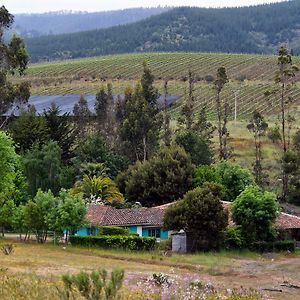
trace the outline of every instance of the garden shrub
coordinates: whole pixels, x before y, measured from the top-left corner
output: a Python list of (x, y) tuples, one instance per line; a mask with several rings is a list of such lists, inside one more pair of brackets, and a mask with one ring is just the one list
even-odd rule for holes
[(78, 245), (82, 246), (95, 247), (115, 249), (136, 250), (136, 251), (151, 250), (155, 248), (156, 239), (151, 237), (127, 236), (114, 235), (116, 236), (70, 236), (70, 241), (72, 245)]
[(62, 279), (64, 284), (65, 289), (65, 293), (66, 299), (76, 299), (76, 293), (74, 296), (74, 289), (79, 291), (83, 299), (92, 300), (111, 300), (116, 298), (118, 293), (122, 285), (124, 278), (124, 270), (113, 270), (109, 279), (108, 273), (105, 269), (101, 269), (91, 273), (81, 272), (76, 275), (71, 275), (67, 274), (63, 275)]
[(225, 231), (224, 238), (224, 244), (226, 249), (239, 249), (243, 248), (244, 244), (244, 240), (242, 234), (240, 226), (228, 226)]
[(295, 250), (295, 242), (292, 240), (286, 240), (284, 241), (267, 242), (263, 241), (256, 242), (252, 244), (252, 250), (258, 251), (263, 253), (264, 252), (278, 252), (287, 251), (294, 252)]
[(136, 234), (129, 231), (129, 229), (121, 227), (113, 226), (103, 226), (98, 228), (99, 230), (99, 234), (97, 235), (104, 236), (113, 236), (117, 235), (128, 236), (136, 235)]

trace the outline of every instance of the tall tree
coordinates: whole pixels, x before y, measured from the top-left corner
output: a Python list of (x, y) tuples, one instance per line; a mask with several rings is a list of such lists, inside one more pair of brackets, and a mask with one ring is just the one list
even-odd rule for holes
[(229, 133), (227, 127), (228, 117), (230, 109), (229, 105), (226, 99), (222, 101), (220, 96), (223, 89), (228, 80), (225, 67), (220, 67), (217, 71), (217, 79), (215, 80), (216, 98), (216, 102), (218, 123), (219, 147), (219, 156), (220, 160), (227, 160), (230, 155), (228, 147), (228, 142), (227, 144)]
[(146, 100), (151, 107), (157, 109), (157, 101), (159, 97), (158, 89), (154, 87), (154, 82), (155, 78), (151, 71), (146, 62), (144, 62), (143, 65), (143, 74), (141, 80), (142, 91), (144, 99)]
[[(280, 90), (281, 117), (281, 124), (282, 144), (283, 156), (285, 155), (288, 149), (286, 134), (286, 124), (287, 118), (286, 114), (288, 98), (287, 92), (290, 86), (291, 80), (299, 70), (297, 66), (293, 65), (291, 56), (288, 51), (286, 47), (280, 47), (278, 55), (278, 71), (276, 72), (275, 81), (279, 86)], [(281, 200), (285, 202), (289, 187), (288, 185), (289, 181), (288, 175), (283, 171), (282, 178), (282, 191)]]
[(87, 133), (87, 128), (89, 121), (90, 117), (92, 116), (92, 112), (90, 110), (88, 106), (88, 102), (87, 101), (83, 95), (81, 95), (79, 100), (78, 103), (75, 104), (73, 110), (73, 114), (78, 127), (79, 134), (82, 139), (86, 137)]
[(186, 193), (183, 198), (168, 208), (164, 216), (164, 228), (171, 230), (179, 230), (184, 229), (192, 238), (193, 243), (192, 248), (193, 251), (218, 249), (222, 245), (223, 232), (228, 224), (228, 214), (226, 210), (224, 210), (221, 200), (222, 200), (222, 186), (214, 183), (206, 183), (203, 187), (199, 187)]
[(17, 146), (17, 151), (24, 153), (28, 150), (30, 150), (34, 144), (42, 145), (48, 141), (49, 141), (49, 135), (46, 123), (45, 118), (36, 115), (35, 107), (31, 107), (26, 111), (22, 112), (19, 117), (9, 124), (8, 128)]
[(16, 153), (13, 141), (10, 136), (0, 130), (0, 187), (0, 194), (5, 194), (9, 191), (14, 188), (14, 180), (18, 169), (19, 157)]
[(62, 186), (64, 173), (63, 168), (61, 157), (62, 155), (62, 151), (57, 142), (50, 141), (47, 145), (46, 143), (40, 150), (36, 145), (30, 152), (29, 150), (23, 158), (24, 168), (28, 183), (29, 187), (29, 191), (31, 195), (35, 195), (39, 188), (44, 191), (51, 189), (53, 193), (57, 194)]
[(111, 148), (115, 148), (117, 137), (116, 129), (117, 131), (116, 120), (116, 112), (113, 93), (112, 84), (108, 82), (107, 87), (107, 92), (103, 86), (96, 96), (96, 100), (95, 107), (98, 125), (98, 129), (101, 133), (105, 137)]
[(61, 114), (60, 108), (54, 103), (52, 103), (50, 108), (44, 111), (43, 115), (45, 119), (48, 133), (50, 139), (57, 142), (62, 151), (62, 158), (64, 163), (69, 163), (71, 158), (73, 157), (73, 151), (74, 141), (77, 134), (76, 129), (72, 123), (69, 113)]
[[(28, 57), (24, 43), (20, 38), (14, 35), (8, 44), (5, 43), (4, 36), (5, 31), (10, 28), (13, 23), (13, 17), (3, 5), (0, 9), (0, 115), (5, 113), (14, 106), (18, 106), (27, 103), (30, 94), (29, 89), (30, 85), (28, 83), (24, 82), (16, 84), (12, 84), (7, 77), (10, 74), (14, 75), (17, 71), (21, 75), (23, 75), (28, 63)], [(4, 126), (5, 122), (0, 124), (0, 128)]]
[(97, 118), (97, 121), (99, 125), (100, 126), (106, 122), (107, 113), (108, 101), (108, 96), (105, 90), (104, 86), (102, 86), (98, 93), (96, 95), (95, 110)]
[(120, 130), (120, 134), (121, 138), (132, 152), (133, 156), (130, 158), (133, 160), (141, 160), (146, 161), (154, 151), (158, 143), (159, 133), (161, 125), (161, 120), (158, 115), (156, 106), (154, 109), (145, 98), (143, 89), (141, 85), (137, 84), (135, 91), (131, 99), (126, 104), (126, 116), (121, 125)]
[(181, 115), (179, 119), (179, 124), (184, 126), (184, 129), (188, 130), (188, 131), (192, 130), (194, 123), (194, 100), (195, 102), (194, 95), (194, 89), (195, 77), (191, 70), (189, 70), (188, 75), (188, 95), (186, 96), (186, 100), (181, 112)]
[(253, 171), (255, 178), (256, 183), (261, 186), (264, 182), (263, 183), (264, 179), (262, 165), (262, 144), (261, 139), (264, 135), (265, 136), (268, 125), (266, 121), (264, 119), (263, 115), (257, 111), (254, 111), (251, 119), (247, 127), (248, 130), (253, 133), (255, 145), (255, 161), (253, 169)]
[(125, 194), (126, 198), (133, 203), (139, 201), (146, 206), (154, 206), (164, 204), (175, 201), (188, 191), (192, 184), (193, 165), (189, 156), (184, 150), (184, 149), (176, 145), (172, 145), (171, 147), (162, 147), (152, 158), (145, 162), (138, 162), (127, 170), (119, 175), (117, 180), (121, 192)]
[(170, 127), (170, 116), (168, 112), (168, 80), (165, 80), (164, 85), (164, 99), (163, 118), (163, 140), (166, 146), (170, 146), (171, 145), (172, 137), (172, 131)]

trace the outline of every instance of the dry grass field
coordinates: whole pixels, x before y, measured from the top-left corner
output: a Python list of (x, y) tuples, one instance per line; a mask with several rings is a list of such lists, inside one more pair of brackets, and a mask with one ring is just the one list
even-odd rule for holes
[[(162, 256), (158, 252), (144, 253), (133, 253), (120, 251), (80, 248), (49, 245), (26, 244), (16, 243), (14, 253), (7, 256), (0, 254), (0, 278), (17, 278), (22, 282), (34, 277), (37, 281), (41, 280), (41, 286), (47, 281), (50, 285), (58, 281), (62, 274), (69, 273), (75, 274), (81, 271), (92, 271), (99, 268), (105, 268), (109, 270), (120, 268), (125, 270), (125, 279), (122, 294), (126, 299), (161, 299), (150, 297), (151, 291), (149, 285), (149, 280), (153, 273), (163, 273), (168, 274), (174, 283), (169, 287), (171, 295), (174, 290), (182, 288), (189, 282), (200, 282), (205, 286), (211, 286), (221, 293), (228, 293), (228, 290), (241, 289), (255, 289), (266, 299), (288, 299), (295, 300), (300, 299), (300, 253), (292, 254), (269, 254), (262, 255), (250, 253), (240, 253), (230, 252), (184, 255), (174, 254), (170, 257)], [(239, 299), (260, 299), (258, 298), (235, 298)], [(162, 299), (172, 299), (167, 297)]]

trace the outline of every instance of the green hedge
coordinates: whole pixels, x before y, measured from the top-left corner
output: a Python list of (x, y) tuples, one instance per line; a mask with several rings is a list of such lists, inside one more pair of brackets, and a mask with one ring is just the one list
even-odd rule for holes
[(253, 250), (255, 250), (261, 252), (274, 252), (287, 251), (294, 252), (295, 250), (295, 242), (292, 240), (286, 240), (284, 241), (277, 241), (272, 243), (268, 242), (257, 242), (253, 244)]
[(121, 236), (115, 235), (117, 236), (70, 236), (70, 241), (72, 245), (78, 245), (83, 246), (96, 247), (114, 249), (137, 250), (141, 251), (146, 250), (151, 250), (155, 247), (156, 239), (151, 237), (126, 236)]
[(114, 236), (118, 235), (127, 236), (138, 235), (135, 233), (130, 232), (127, 228), (112, 226), (103, 226), (98, 228), (99, 230), (99, 235), (104, 236)]

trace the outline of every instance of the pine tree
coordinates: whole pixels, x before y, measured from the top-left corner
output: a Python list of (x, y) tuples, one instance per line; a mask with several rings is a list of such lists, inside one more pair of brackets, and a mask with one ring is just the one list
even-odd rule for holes
[(120, 131), (121, 139), (125, 142), (128, 153), (131, 153), (131, 160), (140, 160), (146, 161), (154, 151), (158, 143), (159, 132), (161, 125), (160, 117), (156, 113), (156, 109), (152, 107), (144, 97), (143, 89), (141, 85), (137, 84), (134, 94), (131, 97), (126, 104), (126, 110), (125, 117), (120, 127)]
[(87, 129), (89, 122), (90, 118), (92, 115), (92, 113), (89, 108), (87, 100), (85, 99), (83, 95), (81, 95), (79, 101), (74, 105), (73, 112), (78, 129), (81, 139), (85, 138), (87, 134)]
[(143, 65), (143, 74), (141, 79), (141, 83), (143, 94), (143, 96), (148, 103), (152, 108), (157, 109), (157, 101), (159, 97), (160, 96), (158, 91), (154, 86), (154, 82), (155, 78), (151, 71), (146, 62), (144, 62)]
[(76, 129), (73, 125), (69, 113), (65, 113), (61, 115), (59, 107), (54, 103), (52, 103), (50, 108), (44, 111), (43, 115), (45, 119), (48, 133), (51, 140), (57, 142), (62, 151), (62, 159), (64, 163), (69, 163), (71, 158), (73, 157), (73, 147), (75, 139), (77, 133)]

